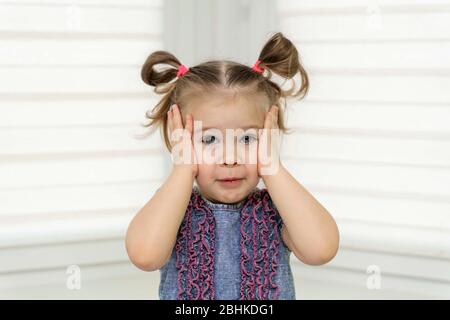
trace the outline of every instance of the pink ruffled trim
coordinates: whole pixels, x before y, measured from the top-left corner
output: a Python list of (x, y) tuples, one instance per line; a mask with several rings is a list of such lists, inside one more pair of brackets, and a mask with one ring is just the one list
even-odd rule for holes
[[(280, 237), (278, 227), (278, 214), (272, 203), (266, 188), (249, 195), (248, 199), (241, 209), (241, 225), (240, 229), (241, 237), (240, 246), (241, 250), (240, 261), (241, 274), (240, 295), (240, 300), (273, 299), (278, 299), (279, 289), (275, 282), (278, 261)], [(193, 191), (176, 243), (176, 267), (178, 271), (177, 283), (179, 300), (214, 299), (215, 294), (214, 285), (215, 218), (211, 210), (202, 198), (197, 193)], [(195, 214), (198, 222), (193, 223)], [(251, 234), (246, 233), (246, 227), (250, 230)]]

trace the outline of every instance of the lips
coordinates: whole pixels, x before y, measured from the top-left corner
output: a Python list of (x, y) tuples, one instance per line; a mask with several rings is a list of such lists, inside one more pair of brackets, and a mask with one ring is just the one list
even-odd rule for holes
[(232, 177), (231, 178), (219, 179), (219, 181), (230, 181), (241, 180), (244, 178)]
[(231, 177), (229, 178), (221, 179), (217, 180), (221, 187), (228, 189), (232, 188), (236, 188), (240, 186), (241, 185), (241, 181), (245, 178)]

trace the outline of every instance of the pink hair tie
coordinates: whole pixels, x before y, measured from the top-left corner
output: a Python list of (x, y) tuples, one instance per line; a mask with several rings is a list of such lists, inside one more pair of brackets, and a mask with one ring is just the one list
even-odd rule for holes
[(252, 71), (253, 69), (256, 72), (261, 73), (265, 70), (260, 68), (259, 69), (259, 64), (262, 62), (259, 60), (258, 59), (252, 67)]
[(178, 67), (177, 77), (183, 76), (189, 69), (189, 68), (182, 64)]

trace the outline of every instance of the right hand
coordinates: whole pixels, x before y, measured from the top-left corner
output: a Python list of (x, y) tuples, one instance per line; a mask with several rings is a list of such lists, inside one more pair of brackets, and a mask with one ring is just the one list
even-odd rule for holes
[(193, 132), (193, 118), (192, 114), (186, 114), (186, 124), (184, 128), (180, 110), (178, 106), (175, 103), (168, 112), (168, 119), (169, 137), (172, 147), (171, 157), (175, 168), (182, 168), (190, 171), (195, 179), (198, 173), (198, 166), (195, 151), (192, 140)]

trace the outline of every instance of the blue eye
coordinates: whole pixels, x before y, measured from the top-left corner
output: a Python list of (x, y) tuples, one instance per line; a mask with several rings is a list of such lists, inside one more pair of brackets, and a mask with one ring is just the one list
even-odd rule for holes
[(241, 137), (241, 142), (243, 139), (245, 144), (250, 144), (250, 143), (255, 141), (256, 140), (258, 139), (255, 136), (251, 135), (244, 135), (242, 139)]
[(211, 144), (212, 143), (217, 140), (215, 137), (216, 136), (205, 136), (203, 137), (202, 138), (202, 142), (207, 145)]

